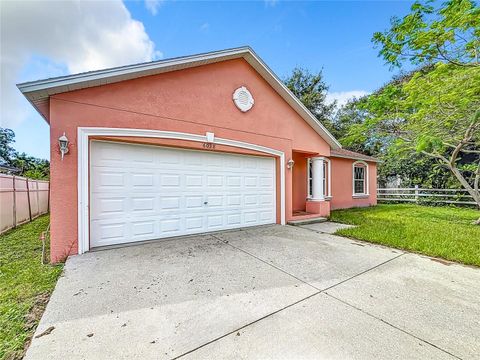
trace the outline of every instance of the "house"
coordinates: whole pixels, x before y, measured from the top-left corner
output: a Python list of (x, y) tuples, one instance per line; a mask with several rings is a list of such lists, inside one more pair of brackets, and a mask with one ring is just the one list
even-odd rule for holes
[(274, 223), (283, 224), (293, 220), (328, 216), (331, 209), (375, 205), (376, 201), (376, 159), (344, 150), (336, 139), (326, 130), (256, 54), (249, 46), (233, 49), (101, 70), (19, 84), (18, 88), (50, 125), (51, 151), (51, 247), (52, 261), (57, 261), (70, 254), (80, 254), (98, 247), (227, 229)]

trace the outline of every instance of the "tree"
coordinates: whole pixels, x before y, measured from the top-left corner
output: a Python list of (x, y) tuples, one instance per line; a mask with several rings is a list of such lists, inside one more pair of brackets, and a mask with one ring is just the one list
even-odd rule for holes
[(20, 173), (19, 175), (35, 179), (49, 179), (49, 161), (33, 157), (23, 153), (19, 153), (14, 149), (12, 145), (15, 141), (15, 134), (11, 129), (5, 128), (0, 128), (0, 161), (5, 165), (11, 166), (20, 169)]
[(381, 157), (381, 163), (378, 167), (378, 182), (384, 184), (400, 175), (401, 183), (401, 187), (412, 187), (416, 185), (429, 188), (458, 188), (460, 185), (456, 179), (448, 169), (442, 165), (435, 159), (420, 153), (412, 153), (404, 154), (401, 150), (394, 147), (389, 147)]
[[(366, 120), (361, 124), (351, 127), (348, 138), (356, 138), (361, 134), (368, 137), (372, 132), (383, 138), (399, 153), (420, 153), (434, 159), (447, 168), (480, 207), (480, 194), (479, 190), (480, 176), (480, 68), (455, 66), (450, 64), (439, 63), (431, 69), (416, 72), (411, 78), (403, 83), (391, 83), (369, 97), (362, 105), (367, 114)], [(473, 182), (469, 182), (467, 178), (473, 178)]]
[[(435, 65), (427, 71), (419, 71), (403, 86), (393, 85), (383, 90), (383, 95), (372, 97), (371, 105), (374, 115), (371, 123), (376, 123), (397, 137), (396, 146), (411, 149), (436, 159), (449, 169), (480, 207), (480, 135), (480, 9), (473, 0), (449, 0), (437, 8), (432, 7), (431, 2), (423, 3), (417, 2), (412, 5), (410, 14), (401, 19), (394, 17), (391, 21), (391, 28), (383, 33), (378, 32), (373, 35), (373, 42), (381, 48), (379, 53), (391, 66), (400, 66), (406, 62), (423, 65)], [(471, 163), (459, 165), (459, 160), (467, 154), (473, 155)], [(464, 171), (475, 173), (472, 185), (465, 177)], [(386, 106), (387, 112), (379, 116), (379, 106)]]
[[(480, 194), (479, 190), (480, 174), (480, 68), (464, 68), (453, 65), (439, 63), (434, 70), (426, 74), (417, 74), (405, 85), (404, 89), (407, 96), (403, 104), (408, 112), (403, 129), (404, 134), (399, 136), (400, 141), (404, 141), (409, 146), (414, 146), (417, 151), (437, 159), (449, 169), (480, 207)], [(460, 159), (467, 154), (477, 154), (474, 161), (478, 163), (475, 171), (476, 175), (472, 186), (466, 179), (458, 165)]]
[(0, 127), (0, 162), (1, 162), (7, 165), (11, 165), (10, 160), (15, 156), (15, 150), (11, 144), (16, 140), (14, 140), (15, 134), (11, 129), (5, 128)]
[(328, 103), (326, 100), (326, 96), (328, 91), (328, 87), (323, 79), (322, 70), (316, 74), (311, 74), (308, 70), (296, 67), (292, 72), (292, 73), (283, 80), (285, 84), (292, 92), (305, 106), (329, 131), (334, 132), (334, 127), (331, 120), (336, 106), (336, 102)]
[(23, 176), (35, 179), (49, 179), (49, 162), (46, 160), (33, 157), (29, 156), (25, 153), (16, 153), (15, 157), (11, 161), (11, 165), (21, 170), (20, 175)]
[(384, 58), (387, 63), (394, 66), (400, 66), (407, 61), (413, 64), (433, 64), (439, 62), (449, 63), (457, 66), (474, 67), (480, 66), (480, 9), (473, 0), (450, 0), (436, 8), (431, 5), (432, 1), (424, 2), (415, 2), (411, 8), (411, 13), (401, 19), (397, 17), (391, 18), (391, 28), (384, 32), (378, 32), (374, 34), (373, 41), (376, 45), (381, 47), (379, 55)]
[[(363, 96), (365, 97), (351, 99), (336, 112), (333, 123), (334, 129), (333, 133), (340, 142), (350, 150), (374, 156), (380, 156), (385, 146), (385, 139), (377, 134), (376, 135), (375, 129), (369, 129), (369, 131), (362, 131), (366, 129), (362, 126), (368, 117), (368, 113), (363, 105), (368, 100), (368, 96)], [(359, 132), (353, 133), (352, 128), (363, 129)]]

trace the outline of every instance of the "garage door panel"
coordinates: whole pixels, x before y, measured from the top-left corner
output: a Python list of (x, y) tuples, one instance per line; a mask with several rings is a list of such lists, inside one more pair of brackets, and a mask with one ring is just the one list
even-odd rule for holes
[(156, 222), (155, 220), (151, 220), (149, 221), (133, 221), (132, 224), (132, 235), (136, 237), (141, 236), (145, 236), (151, 238), (152, 236), (156, 236), (156, 232), (155, 228), (156, 226)]
[(252, 211), (250, 212), (246, 211), (245, 213), (244, 211), (244, 220), (245, 224), (253, 223), (257, 223), (258, 221), (258, 214), (256, 211)]
[(203, 196), (199, 195), (186, 195), (184, 196), (185, 200), (185, 207), (186, 211), (194, 209), (196, 210), (204, 208), (203, 207)]
[(195, 151), (107, 142), (93, 141), (91, 145), (91, 205), (90, 209), (91, 225), (91, 247), (137, 241), (263, 224), (274, 223), (276, 218), (275, 205), (275, 160), (271, 158), (237, 155), (204, 151)]
[(91, 223), (90, 234), (91, 238), (95, 240), (95, 246), (111, 245), (110, 244), (125, 242), (128, 237), (128, 224), (125, 222), (111, 222), (103, 223), (99, 221), (94, 221)]
[(160, 183), (159, 185), (163, 187), (175, 188), (179, 188), (181, 183), (181, 180), (180, 175), (176, 174), (162, 174), (164, 175), (160, 175)]
[(115, 171), (109, 168), (99, 167), (96, 173), (96, 177), (92, 179), (91, 183), (92, 187), (101, 191), (108, 190), (108, 188), (118, 189), (120, 187), (125, 187), (127, 183), (126, 173), (118, 171)]
[(204, 216), (200, 214), (199, 216), (189, 216), (185, 218), (185, 229), (187, 232), (198, 231), (202, 231), (204, 228)]
[(134, 173), (136, 174), (131, 174), (131, 184), (134, 189), (138, 189), (142, 191), (146, 191), (146, 189), (149, 189), (149, 191), (152, 191), (155, 184), (155, 174), (153, 173)]
[(95, 208), (98, 209), (98, 214), (92, 214), (92, 218), (96, 218), (102, 214), (112, 214), (119, 215), (125, 212), (126, 208), (126, 197), (109, 197), (107, 198), (98, 198), (98, 206)]
[(227, 225), (232, 226), (241, 225), (241, 221), (242, 217), (241, 214), (235, 213), (233, 214), (228, 214), (226, 215), (226, 219)]

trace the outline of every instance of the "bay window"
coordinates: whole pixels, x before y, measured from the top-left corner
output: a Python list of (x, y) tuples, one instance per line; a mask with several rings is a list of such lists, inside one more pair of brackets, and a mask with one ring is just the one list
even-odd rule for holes
[[(321, 186), (321, 195), (319, 198), (331, 197), (330, 192), (330, 160), (323, 158), (308, 158), (307, 161), (307, 199), (314, 199), (314, 189), (315, 185)], [(317, 170), (317, 174), (321, 173), (321, 177), (320, 181), (314, 178), (314, 170), (313, 161), (317, 161), (321, 162), (321, 170), (319, 173)]]

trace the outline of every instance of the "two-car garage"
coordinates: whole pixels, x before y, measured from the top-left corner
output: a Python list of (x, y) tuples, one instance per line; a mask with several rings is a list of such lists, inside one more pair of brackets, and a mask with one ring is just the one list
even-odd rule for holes
[(275, 161), (273, 157), (252, 156), (210, 151), (201, 151), (103, 141), (90, 141), (90, 247), (95, 247), (235, 228), (274, 223), (276, 222), (276, 198)]

